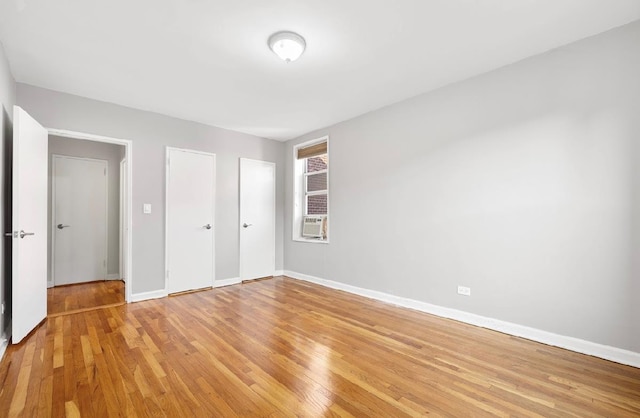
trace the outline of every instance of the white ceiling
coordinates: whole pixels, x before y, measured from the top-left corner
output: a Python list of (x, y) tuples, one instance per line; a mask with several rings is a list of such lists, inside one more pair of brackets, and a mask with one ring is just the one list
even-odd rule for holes
[[(571, 42), (640, 19), (640, 0), (250, 0), (0, 0), (0, 35), (15, 78), (20, 82), (280, 140), (289, 139), (419, 94), (470, 77)], [(307, 39), (307, 50), (300, 60), (287, 64), (279, 60), (267, 47), (267, 38), (278, 30), (294, 30)]]

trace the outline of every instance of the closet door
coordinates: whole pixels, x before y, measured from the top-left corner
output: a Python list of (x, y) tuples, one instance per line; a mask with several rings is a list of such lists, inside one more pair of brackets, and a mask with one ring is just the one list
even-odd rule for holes
[(248, 159), (240, 159), (240, 276), (242, 280), (248, 280), (265, 277), (273, 276), (275, 269), (275, 181), (276, 168), (274, 163)]
[(167, 269), (166, 276), (168, 293), (176, 293), (190, 290), (213, 287), (215, 262), (214, 250), (215, 188), (215, 177), (216, 161), (215, 154), (167, 147), (166, 232), (166, 259)]

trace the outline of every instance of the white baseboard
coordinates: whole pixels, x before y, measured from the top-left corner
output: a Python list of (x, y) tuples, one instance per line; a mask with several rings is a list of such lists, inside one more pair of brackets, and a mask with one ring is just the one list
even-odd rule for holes
[(282, 270), (275, 270), (273, 276), (275, 277), (284, 275), (284, 271)]
[(164, 288), (160, 290), (152, 291), (133, 294), (131, 296), (130, 302), (138, 302), (146, 300), (156, 299), (160, 298), (167, 297), (168, 293)]
[[(166, 289), (161, 289), (161, 290), (139, 293), (131, 295), (131, 302), (138, 302), (146, 300), (156, 299), (166, 297), (169, 295)], [(232, 285), (241, 283), (240, 277), (225, 279), (215, 280), (212, 287), (214, 288)]]
[[(105, 278), (105, 280), (123, 280), (124, 282), (124, 279), (122, 279), (119, 273), (115, 273), (113, 274), (108, 274)], [(52, 281), (47, 281), (47, 288), (51, 288), (54, 287), (54, 282)]]
[(3, 360), (5, 353), (12, 335), (12, 320), (10, 320), (5, 329), (6, 333), (2, 331), (2, 335), (0, 337), (0, 362)]
[(0, 342), (0, 362), (3, 360), (4, 356), (5, 353), (8, 346), (8, 339), (4, 336), (3, 336), (1, 341)]
[(521, 325), (478, 315), (402, 297), (345, 284), (300, 273), (285, 270), (284, 274), (289, 277), (344, 291), (377, 300), (439, 316), (490, 329), (511, 335), (585, 354), (640, 368), (640, 353), (549, 332)]
[(241, 279), (238, 277), (234, 277), (236, 278), (232, 278), (217, 280), (215, 280), (213, 286), (214, 288), (227, 286), (241, 283)]

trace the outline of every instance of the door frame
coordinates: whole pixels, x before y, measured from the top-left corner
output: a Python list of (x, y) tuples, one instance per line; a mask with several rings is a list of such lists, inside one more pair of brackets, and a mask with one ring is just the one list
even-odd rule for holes
[(119, 241), (120, 245), (119, 252), (119, 273), (120, 279), (126, 282), (127, 279), (126, 274), (126, 266), (128, 262), (127, 257), (127, 243), (126, 239), (127, 222), (126, 209), (128, 201), (126, 190), (127, 190), (126, 184), (127, 174), (127, 158), (122, 158), (119, 168), (120, 170), (120, 187), (119, 192), (120, 196), (119, 209)]
[(55, 268), (55, 259), (56, 248), (55, 239), (56, 227), (55, 223), (56, 215), (56, 193), (55, 180), (56, 158), (61, 158), (78, 160), (103, 162), (105, 166), (105, 194), (106, 198), (105, 215), (105, 249), (103, 270), (104, 280), (107, 280), (108, 266), (108, 260), (109, 242), (108, 238), (109, 232), (109, 182), (108, 161), (106, 160), (93, 158), (69, 156), (60, 154), (51, 154), (52, 171), (51, 186), (51, 254), (51, 282), (54, 287), (56, 285)]
[(201, 155), (212, 156), (214, 164), (213, 183), (213, 192), (214, 202), (212, 212), (213, 227), (212, 264), (212, 275), (211, 286), (215, 288), (216, 274), (216, 256), (216, 238), (217, 224), (215, 215), (216, 213), (217, 169), (217, 154), (204, 151), (167, 146), (165, 150), (165, 238), (165, 288), (164, 286), (165, 296), (169, 291), (169, 242), (170, 238), (169, 233), (169, 205), (170, 193), (169, 188), (170, 170), (169, 157), (171, 151), (187, 152)]
[(90, 134), (80, 132), (50, 128), (45, 128), (50, 135), (68, 138), (121, 145), (125, 147), (125, 159), (127, 160), (126, 181), (126, 197), (127, 233), (125, 238), (127, 243), (127, 262), (125, 267), (127, 280), (125, 282), (125, 302), (130, 303), (132, 299), (133, 280), (132, 257), (133, 227), (132, 229), (132, 203), (133, 165), (134, 161), (133, 156), (133, 140)]

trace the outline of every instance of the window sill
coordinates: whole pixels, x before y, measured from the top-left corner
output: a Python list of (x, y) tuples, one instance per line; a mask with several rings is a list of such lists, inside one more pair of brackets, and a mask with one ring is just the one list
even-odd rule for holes
[(296, 242), (303, 242), (315, 244), (329, 244), (329, 240), (327, 238), (326, 240), (320, 239), (308, 238), (299, 237), (291, 239)]

